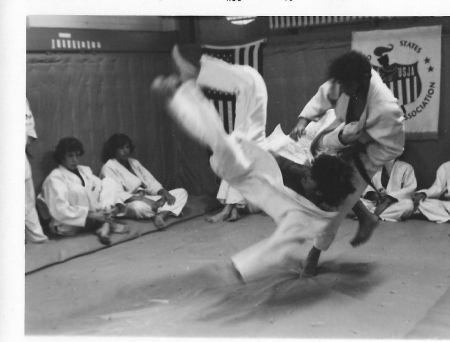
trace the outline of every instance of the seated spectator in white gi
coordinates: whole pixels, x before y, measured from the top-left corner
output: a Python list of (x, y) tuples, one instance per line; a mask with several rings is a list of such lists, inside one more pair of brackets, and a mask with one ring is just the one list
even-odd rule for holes
[(364, 192), (361, 200), (368, 209), (383, 220), (394, 221), (404, 220), (411, 216), (414, 210), (414, 205), (412, 200), (412, 196), (417, 187), (417, 183), (413, 167), (409, 164), (398, 159), (394, 159), (383, 166), (381, 171), (379, 171), (372, 177), (372, 182), (378, 193), (369, 185)]
[(435, 181), (429, 189), (420, 190), (413, 195), (413, 200), (415, 205), (422, 214), (428, 218), (428, 220), (438, 223), (444, 223), (450, 221), (450, 161), (444, 163), (438, 168)]
[[(176, 46), (172, 52), (177, 57), (176, 62), (176, 66), (180, 68), (180, 63), (184, 73), (188, 70), (189, 74), (187, 77), (195, 79), (197, 84), (201, 88), (208, 88), (236, 95), (236, 114), (235, 123), (231, 136), (233, 136), (260, 144), (264, 142), (267, 111), (267, 90), (263, 79), (257, 70), (249, 66), (241, 65), (233, 65), (212, 57), (205, 55), (202, 56), (200, 62), (201, 66), (199, 70), (189, 63), (184, 63), (183, 57), (182, 59)], [(234, 222), (241, 218), (241, 214), (252, 212), (241, 193), (229, 185), (228, 181), (222, 180), (217, 194), (217, 198), (224, 206), (223, 210), (214, 216), (207, 217), (208, 222), (215, 223), (222, 220), (230, 222)], [(185, 76), (181, 74), (181, 79)]]
[[(25, 159), (25, 236), (26, 242), (42, 243), (48, 241), (48, 237), (44, 233), (40, 223), (36, 209), (36, 203), (34, 185), (33, 183), (31, 167), (27, 157)], [(28, 156), (27, 146), (33, 141), (38, 138), (35, 130), (34, 119), (30, 109), (28, 100), (26, 100), (26, 153)]]
[(134, 219), (146, 219), (153, 218), (155, 226), (159, 229), (163, 229), (165, 225), (164, 219), (170, 214), (174, 216), (179, 216), (187, 201), (188, 197), (187, 190), (180, 188), (167, 191), (143, 165), (137, 160), (130, 157), (135, 148), (130, 138), (126, 134), (116, 133), (111, 136), (105, 144), (103, 158), (105, 163), (102, 168), (100, 174), (100, 178), (108, 177), (113, 179), (120, 185), (121, 191), (126, 195), (121, 197), (127, 205), (127, 210), (125, 216)]
[(79, 165), (79, 159), (84, 153), (83, 145), (77, 138), (67, 137), (60, 140), (53, 155), (55, 161), (59, 164), (58, 168), (54, 169), (44, 181), (41, 193), (38, 198), (41, 202), (39, 209), (44, 219), (51, 219), (49, 226), (53, 233), (64, 235), (74, 235), (78, 233), (93, 230), (100, 237), (100, 242), (107, 245), (111, 243), (110, 238), (110, 233), (129, 233), (129, 228), (115, 221), (114, 217), (123, 216), (127, 208), (119, 198), (118, 186), (114, 180), (107, 178), (102, 180), (93, 174), (89, 167)]

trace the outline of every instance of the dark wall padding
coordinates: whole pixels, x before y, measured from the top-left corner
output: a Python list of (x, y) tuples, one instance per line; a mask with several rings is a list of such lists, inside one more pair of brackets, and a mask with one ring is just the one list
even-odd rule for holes
[(279, 123), (285, 133), (289, 133), (295, 125), (299, 114), (306, 104), (317, 91), (320, 86), (326, 81), (326, 72), (329, 62), (343, 53), (349, 51), (350, 47), (349, 42), (334, 42), (326, 45), (320, 44), (307, 43), (295, 45), (275, 44), (267, 44), (264, 56), (264, 68), (265, 72), (264, 77), (268, 91), (268, 115), (266, 129), (268, 136), (273, 130)]
[(112, 133), (121, 132), (130, 136), (136, 146), (134, 155), (166, 188), (185, 187), (191, 194), (208, 193), (215, 193), (217, 187), (212, 172), (208, 166), (208, 156), (205, 150), (190, 141), (178, 131), (164, 111), (163, 106), (150, 94), (150, 86), (156, 76), (170, 72), (169, 53), (42, 54), (28, 53), (27, 58), (27, 94), (35, 119), (38, 139), (29, 149), (33, 158), (31, 162), (36, 190), (39, 191), (43, 180), (56, 165), (52, 159), (52, 151), (61, 137), (75, 136), (83, 142), (86, 152), (82, 159), (81, 164), (90, 166), (97, 175), (102, 165), (101, 156), (102, 146)]

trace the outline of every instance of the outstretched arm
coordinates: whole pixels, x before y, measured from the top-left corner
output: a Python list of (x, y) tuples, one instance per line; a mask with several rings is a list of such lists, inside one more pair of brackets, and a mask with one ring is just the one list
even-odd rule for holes
[(336, 82), (328, 81), (320, 87), (318, 91), (314, 96), (307, 104), (302, 111), (299, 116), (298, 122), (290, 134), (290, 137), (297, 141), (301, 136), (305, 134), (305, 128), (311, 121), (315, 121), (321, 118), (329, 109), (333, 108), (340, 94), (340, 87)]

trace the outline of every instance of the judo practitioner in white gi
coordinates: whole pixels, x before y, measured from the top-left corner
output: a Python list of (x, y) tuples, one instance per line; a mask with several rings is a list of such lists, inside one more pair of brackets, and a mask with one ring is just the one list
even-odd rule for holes
[(119, 133), (114, 133), (105, 144), (104, 154), (103, 158), (106, 163), (103, 166), (100, 173), (100, 178), (107, 177), (113, 179), (120, 185), (121, 191), (120, 197), (127, 205), (127, 210), (124, 216), (135, 219), (146, 219), (153, 218), (155, 226), (159, 229), (163, 229), (165, 225), (164, 219), (170, 214), (175, 216), (179, 216), (187, 201), (188, 195), (186, 190), (181, 188), (167, 191), (143, 165), (137, 160), (129, 157), (133, 152), (135, 147), (130, 139), (127, 135)]
[[(201, 88), (208, 88), (236, 95), (236, 114), (235, 123), (231, 135), (260, 144), (264, 143), (265, 137), (266, 116), (267, 110), (267, 90), (264, 81), (258, 71), (249, 66), (236, 66), (224, 62), (222, 63), (214, 58), (204, 55), (200, 59), (201, 68), (197, 69), (190, 64), (184, 62), (183, 58), (177, 58), (177, 63), (181, 63), (185, 73), (188, 69), (188, 77), (196, 80), (197, 85)], [(215, 223), (221, 220), (225, 220), (231, 222), (237, 221), (243, 213), (251, 213), (253, 208), (249, 207), (241, 193), (234, 188), (230, 186), (226, 180), (222, 180), (217, 194), (217, 198), (224, 206), (223, 210), (219, 213), (213, 216), (207, 217), (207, 221)], [(177, 46), (172, 53), (176, 56), (180, 56)], [(182, 79), (186, 75), (181, 75)]]
[[(405, 140), (404, 121), (403, 115), (397, 100), (378, 74), (371, 67), (370, 63), (364, 55), (356, 51), (351, 51), (340, 56), (330, 64), (328, 71), (329, 80), (321, 86), (315, 96), (310, 100), (301, 113), (296, 127), (291, 131), (291, 136), (295, 139), (302, 135), (308, 123), (316, 120), (323, 116), (328, 110), (335, 109), (336, 121), (319, 133), (312, 144), (312, 150), (316, 153), (320, 151), (327, 151), (333, 153), (346, 151), (347, 158), (356, 170), (354, 184), (357, 190), (347, 198), (341, 209), (340, 214), (333, 219), (327, 230), (317, 237), (308, 257), (305, 269), (309, 274), (315, 274), (321, 251), (327, 250), (335, 238), (338, 228), (346, 215), (358, 201), (361, 195), (376, 172), (386, 163), (402, 154)], [(376, 224), (364, 224), (361, 220), (357, 232), (351, 243), (354, 247), (367, 241), (370, 237)]]
[(412, 199), (413, 194), (417, 187), (417, 183), (413, 167), (408, 163), (398, 160), (393, 160), (384, 165), (381, 171), (377, 172), (372, 179), (372, 183), (378, 191), (377, 193), (370, 185), (364, 190), (362, 201), (368, 209), (383, 220), (396, 221), (405, 220), (413, 214), (414, 210), (414, 205)]
[[(213, 153), (210, 160), (211, 166), (215, 173), (241, 192), (249, 205), (265, 212), (275, 220), (277, 228), (274, 234), (232, 257), (232, 262), (240, 277), (245, 281), (251, 281), (283, 270), (291, 260), (298, 261), (301, 257), (300, 245), (307, 239), (312, 239), (329, 224), (332, 218), (338, 214), (335, 207), (350, 193), (354, 190), (351, 180), (353, 173), (352, 168), (337, 157), (325, 155), (319, 157), (315, 160), (311, 169), (291, 162), (286, 159), (278, 163), (274, 156), (254, 143), (236, 136), (227, 135), (214, 107), (204, 96), (194, 80), (189, 80), (180, 85), (180, 81), (176, 76), (165, 78), (158, 78), (153, 85), (153, 89), (168, 98), (167, 108), (172, 117), (195, 139), (210, 148)], [(287, 177), (292, 181), (291, 188), (283, 184), (281, 167), (285, 173), (295, 174), (299, 177)], [(210, 60), (211, 63), (225, 63), (218, 60)]]
[(420, 190), (413, 195), (413, 199), (417, 209), (431, 221), (442, 223), (450, 221), (450, 161), (444, 163), (438, 168), (435, 181), (429, 189)]
[[(26, 155), (25, 162), (25, 236), (26, 242), (42, 243), (48, 241), (48, 237), (43, 232), (36, 209), (36, 203), (34, 186), (32, 176), (31, 166)], [(26, 100), (26, 144), (27, 146), (34, 140), (38, 138), (35, 130), (34, 118), (27, 99)]]
[(50, 220), (50, 228), (53, 233), (64, 235), (74, 235), (80, 232), (92, 230), (99, 236), (100, 242), (107, 245), (111, 243), (110, 238), (110, 233), (129, 233), (129, 228), (115, 221), (114, 217), (123, 216), (126, 210), (126, 206), (119, 198), (118, 186), (115, 181), (109, 178), (101, 179), (94, 175), (89, 167), (79, 165), (79, 159), (84, 153), (83, 145), (77, 138), (67, 137), (60, 140), (53, 155), (55, 161), (59, 164), (58, 168), (54, 169), (44, 181), (41, 192), (37, 199), (41, 201), (39, 208), (43, 217)]

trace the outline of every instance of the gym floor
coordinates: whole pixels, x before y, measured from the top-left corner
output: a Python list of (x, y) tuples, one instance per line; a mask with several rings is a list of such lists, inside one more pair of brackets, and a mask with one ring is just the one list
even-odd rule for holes
[[(271, 234), (275, 227), (270, 217), (260, 214), (247, 216), (237, 222), (210, 224), (201, 216), (170, 227), (165, 231), (154, 233), (27, 274), (25, 281), (25, 335), (188, 337), (293, 338), (335, 339), (354, 338), (401, 339), (405, 338), (432, 339), (450, 338), (450, 223), (436, 224), (420, 219), (396, 223), (381, 222), (369, 243), (354, 249), (349, 244), (357, 226), (356, 221), (346, 218), (331, 248), (321, 256), (319, 274), (313, 278), (300, 278), (301, 263), (284, 274), (246, 285), (229, 282), (227, 267), (231, 255)], [(304, 244), (304, 256), (309, 250), (311, 244)]]

